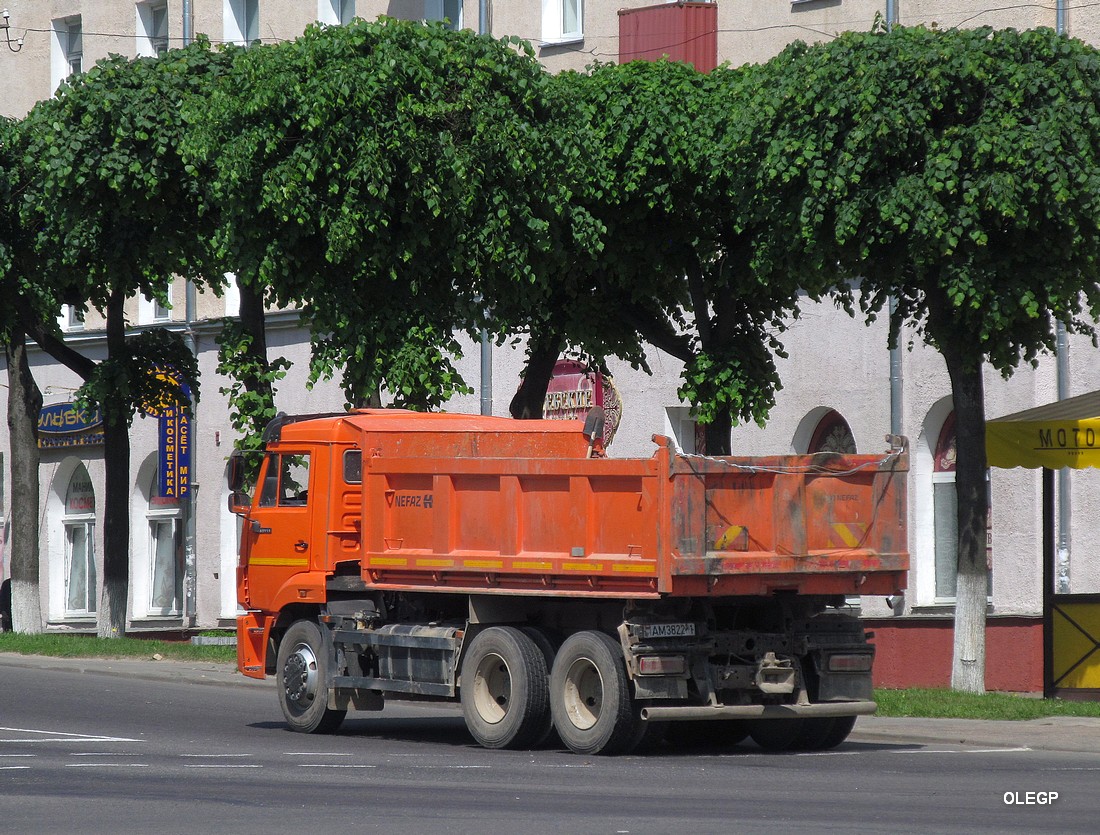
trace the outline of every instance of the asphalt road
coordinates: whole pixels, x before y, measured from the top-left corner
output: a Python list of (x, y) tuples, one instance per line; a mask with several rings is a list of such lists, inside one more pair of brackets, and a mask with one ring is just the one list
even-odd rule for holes
[(1096, 832), (1100, 752), (1038, 750), (1024, 745), (915, 740), (857, 732), (837, 751), (812, 754), (769, 754), (752, 746), (676, 748), (665, 745), (645, 754), (618, 758), (580, 757), (554, 746), (531, 752), (486, 751), (474, 746), (455, 707), (390, 704), (382, 714), (351, 714), (338, 736), (297, 736), (284, 728), (270, 683), (223, 683), (216, 675), (204, 682), (6, 664), (0, 659), (0, 833), (205, 833), (382, 831), (404, 833), (559, 833), (862, 832)]

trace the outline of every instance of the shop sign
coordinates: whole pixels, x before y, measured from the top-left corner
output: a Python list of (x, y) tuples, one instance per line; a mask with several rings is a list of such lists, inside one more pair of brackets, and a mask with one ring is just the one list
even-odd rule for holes
[(187, 402), (164, 402), (156, 404), (155, 409), (149, 409), (158, 416), (159, 492), (161, 497), (178, 499), (188, 496), (190, 491), (190, 471), (192, 458), (190, 416), (190, 391), (186, 383), (172, 372), (160, 371), (159, 376), (163, 379), (176, 384)]
[(102, 417), (98, 409), (86, 411), (79, 409), (75, 403), (68, 402), (49, 405), (41, 408), (38, 424), (38, 446), (42, 449), (62, 447), (101, 445), (104, 441)]
[(609, 376), (589, 371), (581, 363), (571, 360), (559, 360), (555, 365), (544, 403), (543, 412), (544, 419), (575, 420), (584, 420), (589, 410), (597, 406), (603, 407), (605, 413), (604, 436), (604, 446), (610, 444), (620, 423), (622, 412), (622, 401)]

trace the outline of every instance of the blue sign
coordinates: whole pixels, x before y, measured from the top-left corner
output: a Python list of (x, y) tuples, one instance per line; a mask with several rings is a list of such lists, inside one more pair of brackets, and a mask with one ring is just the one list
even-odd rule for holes
[(87, 412), (78, 409), (75, 403), (69, 402), (49, 405), (41, 409), (38, 422), (39, 440), (37, 445), (41, 448), (96, 445), (104, 443), (102, 427), (103, 421), (98, 409)]
[[(192, 456), (190, 430), (190, 404), (173, 403), (161, 408), (158, 413), (160, 493), (162, 497), (179, 499), (188, 496), (190, 491), (190, 473)], [(187, 385), (180, 385), (184, 396), (189, 398), (190, 394)]]

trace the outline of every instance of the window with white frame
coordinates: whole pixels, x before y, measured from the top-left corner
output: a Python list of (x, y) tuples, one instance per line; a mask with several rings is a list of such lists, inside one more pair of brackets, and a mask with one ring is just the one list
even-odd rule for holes
[(65, 554), (64, 584), (65, 616), (75, 616), (94, 614), (96, 610), (97, 586), (95, 554), (95, 499), (93, 486), (87, 469), (79, 464), (73, 473), (66, 490), (64, 513), (62, 520)]
[(138, 36), (137, 53), (142, 56), (159, 57), (165, 54), (169, 48), (168, 14), (167, 3), (139, 3), (136, 7), (138, 22), (137, 30)]
[(54, 90), (65, 78), (82, 71), (83, 63), (82, 18), (78, 16), (54, 20), (52, 24), (51, 74)]
[(349, 23), (355, 17), (355, 0), (318, 0), (317, 20), (323, 23), (333, 25), (341, 25)]
[(224, 40), (241, 45), (249, 45), (259, 40), (260, 36), (259, 17), (259, 0), (223, 0)]
[[(139, 299), (139, 324), (147, 324), (170, 321), (171, 316), (171, 305), (167, 304), (156, 298), (150, 298), (140, 294)], [(170, 294), (171, 284), (165, 290), (166, 295)]]
[(58, 323), (60, 328), (64, 331), (76, 331), (83, 330), (85, 326), (84, 320), (85, 316), (83, 308), (70, 304), (64, 304), (58, 318)]
[(690, 454), (700, 453), (705, 449), (705, 445), (702, 426), (695, 420), (692, 408), (684, 406), (675, 406), (665, 408), (665, 434), (672, 438), (677, 448), (681, 453)]
[(149, 579), (148, 614), (156, 616), (179, 616), (182, 612), (184, 568), (183, 520), (178, 499), (159, 496), (159, 476), (154, 472), (152, 480), (147, 517), (149, 536)]
[(574, 42), (582, 40), (584, 36), (583, 28), (584, 6), (583, 0), (542, 0), (542, 41), (549, 44)]
[(446, 28), (456, 31), (462, 28), (462, 17), (463, 5), (462, 0), (424, 0), (424, 19), (430, 21), (446, 21)]
[[(938, 603), (954, 602), (956, 595), (958, 549), (958, 503), (956, 485), (956, 439), (955, 416), (953, 411), (944, 422), (937, 441), (933, 462), (932, 488), (933, 494), (935, 591), (935, 598)], [(992, 596), (992, 538), (990, 525), (987, 520), (986, 545), (986, 554), (988, 573), (988, 594)]]

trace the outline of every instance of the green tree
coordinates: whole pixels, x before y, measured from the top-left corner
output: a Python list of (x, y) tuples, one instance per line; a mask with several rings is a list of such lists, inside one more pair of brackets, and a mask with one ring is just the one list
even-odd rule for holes
[(574, 85), (591, 134), (585, 137), (600, 159), (591, 167), (592, 177), (578, 192), (603, 227), (602, 248), (586, 250), (592, 260), (584, 265), (601, 300), (599, 310), (624, 336), (632, 331), (685, 363), (680, 391), (706, 427), (707, 453), (730, 454), (730, 429), (736, 421), (765, 419), (780, 385), (774, 359), (784, 351), (778, 337), (789, 317), (796, 314), (800, 293), (814, 290), (813, 272), (791, 270), (788, 260), (759, 258), (776, 233), (763, 209), (767, 200), (752, 187), (757, 163), (767, 138), (751, 132), (745, 103), (762, 79), (757, 68), (721, 69), (706, 75), (678, 62), (638, 62), (622, 65), (600, 65), (585, 74), (564, 74), (560, 83)]
[(212, 170), (211, 198), (224, 214), (218, 240), (234, 272), (270, 304), (301, 307), (313, 340), (312, 379), (339, 374), (349, 403), (376, 403), (383, 389), (400, 405), (432, 409), (466, 386), (451, 361), (461, 353), (456, 332), (474, 332), (487, 323), (484, 310), (494, 300), (480, 296), (488, 276), (501, 275), (511, 282), (531, 281), (533, 254), (547, 249), (547, 219), (541, 215), (545, 137), (539, 126), (549, 115), (545, 74), (528, 46), (417, 23), (384, 20), (337, 27), (312, 27), (295, 41), (245, 51), (214, 95), (194, 102), (189, 114), (199, 128), (186, 150), (196, 167)]
[(0, 118), (0, 340), (4, 345), (8, 384), (9, 471), (11, 475), (10, 544), (10, 573), (13, 629), (18, 632), (36, 633), (42, 630), (39, 578), (39, 453), (37, 445), (38, 418), (43, 398), (29, 368), (23, 316), (49, 315), (53, 300), (45, 298), (41, 285), (29, 280), (32, 248), (29, 235), (19, 219), (17, 195), (22, 185), (14, 144), (15, 121)]
[(952, 687), (969, 691), (984, 691), (986, 584), (985, 538), (987, 510), (983, 369), (987, 363), (1005, 375), (1053, 347), (1056, 320), (1095, 339), (1100, 292), (1100, 65), (1096, 49), (1050, 31), (930, 30), (899, 27), (890, 32), (850, 33), (822, 46), (793, 45), (771, 63), (772, 83), (753, 102), (754, 126), (770, 137), (759, 188), (772, 199), (776, 225), (790, 241), (858, 277), (858, 301), (872, 319), (896, 299), (891, 341), (905, 323), (942, 354), (949, 374), (957, 427), (958, 566)]
[(224, 56), (200, 42), (160, 59), (111, 57), (61, 86), (55, 97), (38, 103), (19, 125), (19, 159), (29, 176), (21, 207), (24, 225), (36, 230), (35, 246), (42, 265), (38, 278), (103, 312), (106, 319), (106, 357), (98, 361), (69, 346), (41, 322), (30, 331), (42, 347), (84, 379), (81, 397), (100, 406), (105, 425), (104, 580), (97, 626), (101, 636), (116, 636), (125, 632), (129, 568), (129, 426), (135, 414), (180, 393), (156, 371), (170, 367), (189, 382), (197, 399), (199, 374), (192, 354), (178, 335), (161, 329), (128, 337), (123, 303), (136, 293), (166, 301), (166, 291), (174, 275), (197, 281), (216, 273), (205, 242), (211, 236), (201, 214), (201, 194), (197, 180), (176, 151), (187, 129), (179, 106), (184, 94), (206, 86), (226, 62)]

